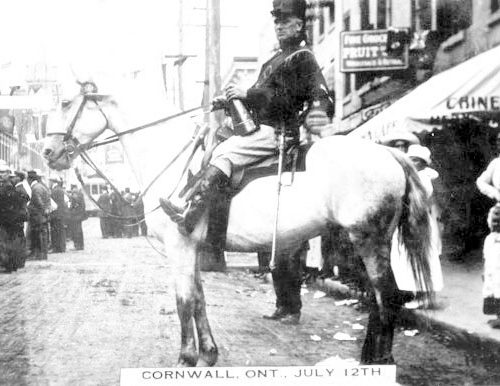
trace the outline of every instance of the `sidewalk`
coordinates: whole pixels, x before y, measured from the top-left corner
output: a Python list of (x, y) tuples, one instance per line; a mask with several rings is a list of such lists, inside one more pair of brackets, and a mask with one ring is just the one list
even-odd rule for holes
[(436, 301), (437, 305), (435, 310), (414, 310), (408, 313), (412, 314), (417, 322), (423, 325), (428, 324), (433, 328), (444, 329), (451, 333), (456, 343), (462, 344), (490, 351), (494, 354), (500, 354), (500, 330), (491, 328), (486, 322), (491, 319), (495, 319), (495, 315), (484, 315), (482, 309), (483, 305), (482, 290), (482, 262), (466, 263), (454, 263), (442, 258), (442, 265), (444, 281), (444, 289), (436, 295)]

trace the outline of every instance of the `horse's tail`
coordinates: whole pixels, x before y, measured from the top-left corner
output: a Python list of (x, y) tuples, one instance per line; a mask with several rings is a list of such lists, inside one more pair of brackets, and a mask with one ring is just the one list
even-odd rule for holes
[(406, 184), (405, 193), (403, 199), (403, 209), (398, 226), (400, 240), (398, 241), (403, 244), (407, 252), (407, 254), (417, 286), (418, 291), (423, 292), (428, 301), (432, 303), (433, 291), (433, 287), (430, 268), (431, 240), (431, 231), (432, 233), (429, 205), (429, 198), (425, 189), (415, 169), (410, 160), (398, 151), (393, 150), (392, 153), (403, 169), (406, 179)]

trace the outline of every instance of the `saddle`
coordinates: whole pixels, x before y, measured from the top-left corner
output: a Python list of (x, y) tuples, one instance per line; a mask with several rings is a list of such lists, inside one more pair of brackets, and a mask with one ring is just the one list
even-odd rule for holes
[[(260, 162), (233, 174), (230, 185), (226, 191), (221, 193), (219, 198), (209, 204), (208, 213), (208, 224), (206, 242), (216, 248), (223, 249), (225, 245), (230, 204), (233, 197), (247, 186), (251, 182), (259, 178), (278, 174), (278, 162), (274, 157), (269, 159), (265, 159)], [(306, 154), (311, 145), (302, 146), (296, 141), (287, 146), (283, 167), (283, 172), (289, 172), (304, 171)], [(229, 137), (224, 138), (220, 138), (215, 141), (218, 144)]]

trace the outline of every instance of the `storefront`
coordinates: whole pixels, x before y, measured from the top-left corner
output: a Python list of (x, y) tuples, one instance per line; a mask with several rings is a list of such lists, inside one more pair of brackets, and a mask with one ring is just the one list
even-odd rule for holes
[(433, 166), (440, 174), (435, 187), (436, 197), (443, 211), (441, 218), (449, 254), (461, 255), (480, 246), (486, 232), (485, 215), (488, 209), (493, 203), (478, 192), (475, 183), (476, 178), (496, 154), (495, 137), (499, 130), (500, 108), (500, 47), (496, 47), (433, 77), (412, 91), (348, 135), (370, 139), (376, 142), (395, 130), (407, 130), (417, 134), (423, 144), (431, 149), (433, 160)]

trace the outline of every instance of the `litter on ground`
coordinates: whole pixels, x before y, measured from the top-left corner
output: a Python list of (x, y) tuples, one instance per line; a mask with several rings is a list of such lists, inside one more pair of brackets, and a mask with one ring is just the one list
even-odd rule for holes
[(360, 301), (356, 299), (344, 299), (346, 300), (336, 301), (334, 302), (336, 306), (341, 306), (345, 305), (349, 306), (350, 305), (356, 304)]
[(355, 337), (352, 337), (348, 334), (340, 332), (337, 332), (333, 337), (334, 339), (342, 341), (354, 341), (358, 338)]

